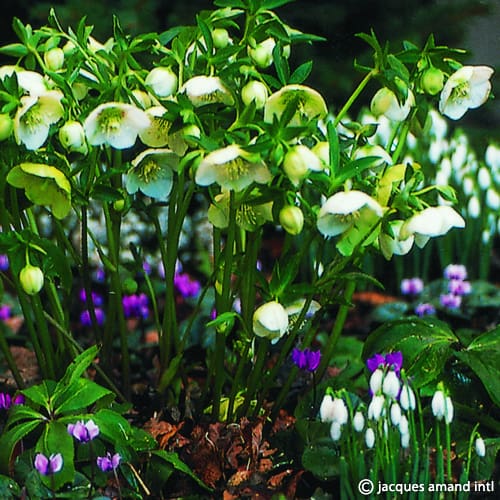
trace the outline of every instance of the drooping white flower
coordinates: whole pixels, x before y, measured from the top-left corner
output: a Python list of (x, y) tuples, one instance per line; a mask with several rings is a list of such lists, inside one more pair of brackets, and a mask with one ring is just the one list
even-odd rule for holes
[(360, 217), (363, 210), (367, 210), (375, 214), (381, 218), (383, 214), (383, 210), (377, 201), (365, 193), (360, 191), (353, 190), (345, 192), (339, 192), (330, 197), (322, 206), (318, 214), (317, 225), (319, 231), (325, 236), (335, 236), (341, 234), (352, 226), (356, 219)]
[(400, 395), (399, 402), (401, 406), (404, 410), (414, 410), (416, 407), (416, 400), (414, 392), (408, 384), (404, 384), (401, 391)]
[(391, 406), (390, 411), (390, 415), (391, 421), (394, 426), (399, 426), (399, 424), (401, 420), (402, 414), (400, 405), (396, 402), (394, 402)]
[(467, 206), (467, 212), (468, 216), (474, 219), (478, 218), (481, 212), (481, 206), (478, 197), (474, 194), (469, 200)]
[(384, 407), (385, 401), (385, 397), (382, 395), (374, 395), (368, 407), (367, 413), (368, 419), (378, 420), (383, 414)]
[(169, 141), (169, 132), (171, 124), (164, 116), (167, 110), (162, 106), (153, 106), (153, 107), (146, 109), (145, 112), (150, 121), (149, 125), (140, 131), (138, 135), (141, 141), (146, 145), (153, 148), (163, 147), (167, 145)]
[(365, 419), (363, 414), (361, 411), (357, 411), (354, 416), (353, 419), (353, 426), (356, 432), (360, 432), (364, 429)]
[(306, 145), (299, 144), (290, 148), (285, 155), (283, 162), (283, 170), (294, 186), (298, 187), (302, 181), (306, 178), (310, 171), (321, 171), (322, 167), (319, 158)]
[(146, 195), (159, 200), (167, 200), (172, 189), (173, 173), (177, 169), (179, 162), (179, 158), (175, 153), (168, 149), (149, 149), (142, 152), (135, 158), (131, 162), (132, 167), (128, 170), (126, 181), (126, 191), (132, 194), (139, 190)]
[(185, 82), (179, 92), (184, 92), (195, 108), (208, 104), (219, 103), (225, 104), (230, 106), (234, 104), (234, 99), (231, 93), (223, 82), (219, 77), (211, 76), (195, 76)]
[(341, 436), (342, 426), (339, 422), (333, 421), (331, 424), (330, 431), (330, 435), (332, 439), (334, 442), (339, 440)]
[(454, 120), (458, 120), (465, 114), (468, 109), (473, 109), (479, 107), (487, 100), (491, 90), (491, 84), (490, 79), (494, 71), (493, 68), (486, 66), (463, 66), (449, 77), (444, 86), (440, 94), (439, 109), (441, 113)]
[(21, 97), (22, 106), (18, 109), (14, 119), (14, 135), (18, 144), (24, 144), (27, 149), (32, 150), (36, 150), (44, 144), (48, 137), (50, 126), (58, 121), (64, 115), (64, 110), (61, 102), (63, 95), (60, 91), (52, 90), (40, 95), (32, 95)]
[(248, 153), (239, 146), (235, 145), (231, 145), (224, 148), (209, 153), (202, 161), (196, 170), (195, 181), (198, 185), (207, 186), (215, 182), (219, 184), (222, 188), (229, 190), (241, 191), (247, 187), (253, 182), (264, 184), (270, 181), (272, 177), (268, 168), (258, 155)]
[(144, 111), (130, 104), (115, 102), (109, 102), (100, 105), (91, 112), (85, 120), (83, 125), (89, 144), (96, 146), (106, 144), (117, 149), (124, 149), (132, 147), (135, 144), (138, 134), (147, 128), (150, 124), (150, 119)]
[(475, 441), (475, 448), (476, 454), (480, 457), (484, 457), (486, 453), (486, 448), (484, 440), (480, 437), (477, 437)]
[(444, 418), (446, 423), (449, 424), (453, 419), (454, 410), (452, 401), (450, 397), (445, 395), (442, 390), (437, 390), (434, 394), (432, 399), (431, 404), (432, 411), (434, 415), (438, 420), (442, 420), (444, 416)]
[(285, 334), (288, 329), (288, 315), (284, 307), (276, 301), (272, 301), (264, 304), (257, 308), (253, 315), (253, 330), (256, 336), (267, 338), (273, 343), (275, 343)]
[(401, 415), (398, 425), (400, 433), (403, 435), (404, 434), (409, 434), (409, 422), (406, 416), (407, 415)]
[(326, 422), (335, 422), (340, 425), (344, 425), (348, 420), (348, 411), (345, 403), (342, 398), (332, 398), (332, 396), (327, 393), (324, 397), (320, 406), (320, 417), (321, 421)]
[(150, 88), (155, 95), (162, 98), (172, 95), (177, 90), (178, 79), (176, 74), (170, 67), (154, 67), (147, 75), (145, 81), (146, 86)]
[(486, 190), (491, 184), (491, 176), (489, 172), (485, 167), (481, 167), (479, 170), (477, 180), (478, 178), (478, 183), (481, 189)]
[(412, 107), (415, 103), (415, 99), (412, 91), (408, 89), (408, 94), (405, 102), (401, 104), (393, 91), (385, 87), (379, 89), (372, 99), (370, 107), (373, 114), (377, 117), (383, 115), (390, 120), (400, 122), (406, 119)]
[(365, 443), (368, 449), (369, 448), (372, 449), (375, 443), (375, 434), (373, 429), (372, 428), (368, 428), (365, 433)]
[(391, 370), (385, 376), (383, 381), (382, 390), (385, 395), (391, 398), (396, 399), (399, 393), (400, 389), (400, 382), (399, 378), (395, 372)]
[(416, 244), (421, 248), (425, 245), (430, 238), (446, 234), (453, 227), (461, 228), (465, 227), (465, 220), (454, 209), (448, 206), (440, 206), (436, 207), (429, 207), (414, 215), (403, 224), (399, 236), (405, 239), (414, 234)]
[(388, 260), (394, 255), (406, 255), (412, 248), (414, 241), (414, 235), (410, 235), (404, 239), (400, 238), (401, 231), (404, 221), (400, 220), (389, 221), (389, 226), (391, 234), (382, 231), (379, 235), (379, 247), (384, 257)]
[(378, 369), (374, 370), (370, 377), (369, 384), (370, 390), (371, 390), (373, 394), (377, 394), (381, 389), (382, 387), (382, 383), (384, 376), (383, 370), (376, 368)]
[(47, 83), (42, 74), (33, 71), (25, 70), (16, 66), (7, 65), (0, 67), (0, 79), (4, 80), (6, 76), (10, 76), (14, 73), (16, 75), (19, 87), (24, 90), (24, 92), (32, 96), (38, 96), (44, 94), (48, 91)]
[(500, 196), (498, 192), (492, 187), (487, 190), (486, 195), (486, 204), (490, 209), (494, 211), (498, 211), (500, 208)]
[(400, 443), (401, 443), (401, 447), (405, 449), (409, 447), (410, 440), (410, 436), (409, 433), (405, 433), (407, 434), (401, 434)]

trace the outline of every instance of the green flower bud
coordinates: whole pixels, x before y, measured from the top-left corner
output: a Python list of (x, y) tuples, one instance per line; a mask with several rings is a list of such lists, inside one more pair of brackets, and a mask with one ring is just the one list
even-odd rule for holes
[(6, 139), (11, 136), (13, 129), (13, 124), (14, 122), (12, 118), (7, 114), (0, 114), (0, 141), (2, 141)]
[(191, 125), (187, 125), (181, 129), (182, 137), (185, 142), (191, 147), (195, 147), (197, 144), (196, 142), (192, 140), (192, 137), (199, 139), (201, 136), (201, 131), (200, 129), (197, 125), (193, 124), (189, 124)]
[(23, 289), (27, 294), (31, 295), (35, 295), (42, 289), (44, 281), (44, 276), (42, 270), (38, 267), (27, 264), (20, 272), (19, 277), (20, 283)]
[(122, 197), (121, 199), (115, 200), (113, 203), (113, 210), (117, 212), (122, 212), (125, 208), (126, 204), (124, 199)]
[(252, 102), (255, 102), (256, 109), (262, 109), (267, 101), (268, 95), (268, 91), (266, 86), (261, 82), (252, 80), (247, 83), (241, 90), (241, 95), (243, 103), (247, 106)]
[(223, 48), (224, 48), (228, 45), (230, 40), (229, 38), (229, 34), (227, 30), (222, 28), (217, 28), (212, 31), (212, 37), (214, 46), (218, 49)]
[(304, 217), (301, 209), (297, 206), (287, 205), (282, 208), (279, 213), (279, 221), (281, 225), (285, 230), (287, 232), (292, 235), (298, 235), (302, 231), (304, 223)]
[(170, 67), (156, 67), (151, 70), (146, 77), (145, 83), (153, 92), (155, 94), (160, 97), (167, 97), (175, 93), (177, 89), (178, 81), (177, 75), (175, 73)]
[(52, 49), (51, 49), (44, 53), (44, 61), (47, 67), (51, 71), (58, 71), (63, 67), (65, 56), (63, 49), (57, 47)]
[(427, 93), (431, 95), (435, 95), (439, 93), (442, 89), (444, 85), (444, 74), (441, 70), (437, 68), (431, 67), (424, 71), (421, 77), (421, 86), (423, 90)]
[(83, 127), (79, 122), (75, 121), (68, 121), (60, 128), (58, 134), (59, 140), (64, 148), (68, 151), (73, 152), (80, 152), (84, 154), (87, 152), (87, 148), (85, 140), (85, 135)]
[(275, 40), (273, 38), (269, 38), (253, 47), (248, 47), (248, 53), (253, 62), (260, 68), (266, 68), (270, 66), (273, 62), (273, 50), (276, 44)]
[(122, 286), (122, 290), (124, 294), (134, 294), (137, 292), (138, 288), (138, 284), (134, 279), (130, 278), (127, 278), (123, 281)]

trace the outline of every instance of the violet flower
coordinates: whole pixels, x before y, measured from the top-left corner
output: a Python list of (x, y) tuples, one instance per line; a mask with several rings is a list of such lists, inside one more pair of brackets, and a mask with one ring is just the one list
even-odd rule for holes
[(303, 350), (297, 349), (299, 348), (294, 348), (291, 355), (293, 363), (299, 368), (310, 372), (314, 372), (318, 367), (320, 363), (321, 357), (321, 350), (313, 351), (307, 348)]
[(37, 471), (41, 474), (45, 476), (51, 475), (56, 473), (62, 469), (63, 463), (63, 459), (61, 453), (52, 454), (48, 457), (41, 453), (37, 453), (34, 460), (34, 466)]
[(403, 361), (403, 357), (402, 352), (396, 350), (396, 352), (385, 354), (387, 355), (379, 354), (378, 353), (366, 360), (366, 364), (371, 373), (373, 372), (382, 365), (382, 366), (386, 366), (390, 369), (394, 370), (398, 376), (402, 367)]
[(0, 254), (0, 271), (7, 271), (9, 268), (9, 260), (6, 254)]
[[(91, 315), (89, 310), (85, 309), (80, 315), (80, 322), (82, 326), (87, 327), (92, 326), (92, 322)], [(100, 308), (95, 308), (94, 311), (97, 323), (99, 326), (103, 325), (105, 318), (104, 311)]]
[(99, 427), (91, 419), (85, 423), (81, 420), (74, 424), (68, 424), (67, 429), (68, 433), (72, 436), (78, 441), (82, 443), (86, 443), (90, 441), (96, 437), (99, 433)]
[(458, 280), (456, 279), (451, 279), (448, 284), (448, 291), (452, 294), (461, 296), (469, 294), (471, 291), (471, 285), (469, 281)]
[(25, 396), (21, 394), (18, 394), (12, 398), (10, 394), (6, 393), (0, 393), (0, 409), (10, 410), (8, 409), (10, 409), (12, 405), (20, 405), (25, 403)]
[(417, 277), (407, 279), (403, 279), (401, 282), (401, 293), (404, 295), (416, 295), (420, 294), (423, 290), (424, 285), (422, 279)]
[(450, 280), (454, 279), (455, 280), (465, 280), (467, 277), (467, 270), (465, 266), (460, 264), (449, 264), (444, 270), (444, 277)]
[(200, 292), (201, 288), (200, 282), (194, 279), (192, 279), (188, 273), (175, 273), (174, 278), (174, 285), (177, 290), (184, 298), (192, 297), (196, 297)]
[(4, 321), (10, 318), (11, 316), (11, 306), (10, 306), (6, 304), (0, 306), (0, 321)]
[(461, 306), (462, 298), (460, 295), (455, 295), (451, 293), (446, 293), (448, 294), (441, 294), (440, 297), (440, 302), (443, 307), (450, 309), (457, 309)]
[[(101, 295), (96, 292), (92, 291), (91, 294), (91, 299), (94, 306), (101, 306), (103, 303), (103, 299), (102, 295)], [(81, 302), (84, 303), (86, 302), (86, 293), (85, 289), (82, 288), (79, 293), (79, 297)]]
[(147, 296), (143, 293), (139, 294), (124, 295), (122, 299), (122, 303), (124, 312), (126, 318), (139, 317), (146, 320), (149, 316), (149, 301)]
[(107, 451), (106, 456), (102, 456), (98, 457), (96, 461), (98, 466), (102, 472), (107, 472), (116, 470), (119, 465), (121, 461), (121, 457), (117, 452), (113, 455)]
[(416, 306), (415, 310), (415, 314), (420, 317), (422, 317), (428, 315), (433, 315), (437, 312), (435, 308), (432, 304), (428, 303), (421, 303)]

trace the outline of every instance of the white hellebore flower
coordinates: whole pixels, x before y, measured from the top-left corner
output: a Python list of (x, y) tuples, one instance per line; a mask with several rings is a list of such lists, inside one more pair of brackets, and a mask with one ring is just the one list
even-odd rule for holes
[(207, 186), (215, 182), (219, 184), (222, 188), (230, 190), (241, 191), (254, 182), (264, 184), (270, 181), (272, 177), (268, 168), (258, 155), (248, 153), (239, 146), (235, 145), (231, 145), (224, 148), (209, 153), (202, 161), (196, 170), (195, 181), (198, 185)]
[(458, 120), (465, 114), (468, 109), (473, 109), (479, 107), (487, 100), (491, 90), (491, 84), (490, 79), (494, 71), (493, 68), (486, 66), (463, 66), (449, 77), (441, 91), (439, 105), (439, 111), (443, 114), (454, 120)]
[(480, 437), (477, 437), (475, 441), (475, 448), (476, 454), (480, 457), (484, 457), (486, 453), (486, 449), (484, 440)]
[(150, 125), (150, 119), (144, 111), (130, 104), (115, 102), (109, 102), (100, 105), (91, 112), (85, 120), (83, 125), (89, 144), (96, 146), (107, 144), (116, 149), (123, 149), (132, 147), (136, 143), (137, 135)]
[(400, 220), (389, 221), (390, 231), (393, 235), (381, 232), (379, 236), (379, 247), (384, 257), (389, 261), (393, 255), (406, 255), (412, 248), (414, 241), (414, 236), (411, 235), (405, 239), (400, 238), (401, 227), (403, 226), (404, 221)]
[(260, 306), (253, 314), (253, 330), (255, 334), (260, 337), (268, 338), (272, 343), (276, 343), (287, 331), (289, 322), (288, 319), (288, 315), (284, 307), (279, 303), (275, 301), (271, 301)]
[(379, 203), (364, 192), (354, 190), (345, 192), (339, 192), (330, 197), (322, 206), (318, 214), (317, 225), (319, 231), (325, 236), (335, 236), (340, 234), (349, 229), (360, 215), (360, 211), (364, 210), (368, 210), (380, 217), (383, 215), (383, 210)]
[(26, 93), (33, 96), (38, 96), (46, 93), (48, 89), (44, 78), (42, 74), (33, 71), (25, 70), (19, 67), (10, 65), (0, 67), (0, 80), (4, 80), (6, 76), (11, 76), (14, 72), (16, 75), (19, 87)]
[(407, 117), (412, 107), (415, 103), (415, 99), (412, 91), (408, 89), (408, 94), (405, 102), (402, 104), (398, 101), (397, 97), (393, 91), (385, 87), (379, 89), (372, 99), (370, 107), (373, 114), (377, 117), (383, 115), (393, 121), (404, 121)]
[(465, 227), (465, 220), (454, 209), (448, 206), (439, 206), (437, 207), (429, 207), (414, 215), (403, 224), (400, 231), (400, 237), (405, 239), (413, 235), (415, 236), (415, 242), (421, 249), (431, 237), (441, 236), (445, 234), (453, 227), (461, 228)]
[(155, 67), (147, 74), (145, 81), (146, 86), (150, 88), (156, 96), (164, 98), (170, 96), (177, 90), (178, 80), (176, 73), (170, 67)]
[(139, 132), (139, 139), (146, 145), (155, 148), (167, 146), (169, 139), (169, 132), (171, 124), (164, 116), (167, 110), (162, 106), (154, 106), (144, 110), (150, 121), (149, 126)]
[(185, 82), (180, 92), (184, 92), (193, 105), (193, 106), (197, 107), (213, 103), (220, 103), (228, 105), (234, 105), (234, 98), (228, 89), (219, 77), (211, 76), (195, 76)]
[(18, 110), (14, 119), (14, 132), (17, 144), (24, 144), (27, 149), (31, 150), (35, 150), (42, 146), (48, 137), (50, 126), (58, 121), (63, 115), (64, 111), (61, 102), (63, 95), (60, 91), (52, 90), (38, 96), (34, 95), (21, 97), (22, 106)]

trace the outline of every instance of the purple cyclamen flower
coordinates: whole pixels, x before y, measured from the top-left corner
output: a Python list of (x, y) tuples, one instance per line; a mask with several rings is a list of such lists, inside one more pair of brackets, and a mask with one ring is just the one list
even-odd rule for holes
[[(82, 312), (80, 316), (80, 321), (81, 325), (87, 327), (92, 326), (92, 321), (90, 312), (87, 309), (83, 311)], [(100, 308), (96, 308), (94, 309), (96, 320), (98, 325), (103, 325), (105, 317), (104, 311)]]
[(139, 294), (124, 295), (122, 299), (122, 303), (125, 317), (129, 318), (134, 317), (140, 317), (143, 319), (147, 319), (149, 316), (149, 301), (147, 296), (143, 293)]
[(453, 279), (448, 282), (448, 290), (451, 294), (456, 295), (460, 295), (460, 296), (469, 294), (471, 291), (471, 285), (469, 281), (465, 281)]
[(106, 278), (106, 276), (105, 272), (103, 268), (99, 267), (94, 272), (93, 276), (95, 281), (99, 283), (104, 283)]
[(401, 291), (403, 295), (416, 295), (420, 294), (423, 290), (424, 285), (423, 280), (417, 277), (407, 279), (403, 279), (401, 282)]
[(11, 316), (11, 306), (10, 306), (6, 304), (0, 306), (0, 321), (4, 321), (10, 318)]
[(396, 350), (396, 352), (385, 354), (387, 355), (379, 354), (378, 353), (366, 360), (366, 364), (371, 373), (373, 372), (382, 365), (382, 366), (386, 366), (395, 371), (398, 376), (402, 367), (403, 361), (403, 357), (402, 352)]
[(9, 268), (9, 261), (7, 255), (3, 254), (0, 254), (0, 271), (7, 271)]
[(81, 443), (86, 443), (90, 441), (96, 437), (99, 433), (99, 427), (92, 421), (94, 420), (90, 420), (85, 423), (83, 421), (79, 421), (75, 424), (68, 424), (67, 429), (68, 433)]
[(99, 468), (104, 472), (108, 472), (116, 469), (119, 465), (121, 461), (121, 456), (116, 452), (113, 456), (107, 451), (106, 456), (102, 456), (98, 457), (96, 461)]
[(444, 270), (444, 278), (451, 280), (465, 280), (467, 277), (467, 270), (465, 266), (460, 264), (449, 264)]
[(307, 348), (303, 350), (297, 349), (299, 348), (294, 348), (291, 355), (293, 363), (299, 368), (310, 372), (314, 372), (318, 367), (320, 363), (321, 358), (321, 354), (320, 350), (314, 351)]
[(435, 308), (432, 304), (428, 303), (421, 303), (416, 306), (415, 310), (415, 314), (420, 317), (422, 317), (428, 315), (433, 315), (437, 312)]
[(174, 276), (174, 285), (181, 295), (185, 298), (190, 297), (194, 297), (198, 295), (201, 289), (200, 282), (194, 279), (187, 273), (176, 273)]
[(455, 295), (451, 293), (447, 293), (449, 294), (441, 294), (440, 297), (440, 302), (443, 307), (450, 309), (457, 309), (461, 306), (462, 298), (460, 295)]
[(25, 396), (21, 394), (17, 394), (13, 399), (10, 394), (6, 393), (0, 393), (0, 409), (2, 409), (9, 410), (12, 405), (20, 405), (25, 403)]
[(37, 453), (34, 460), (34, 465), (37, 471), (41, 474), (45, 476), (51, 475), (61, 470), (63, 465), (63, 461), (61, 453), (52, 454), (47, 458), (43, 453)]
[[(96, 292), (92, 291), (91, 294), (91, 299), (94, 306), (101, 306), (103, 303), (103, 299), (102, 295), (101, 295)], [(86, 293), (85, 289), (82, 288), (79, 293), (79, 298), (82, 303), (86, 303)]]

